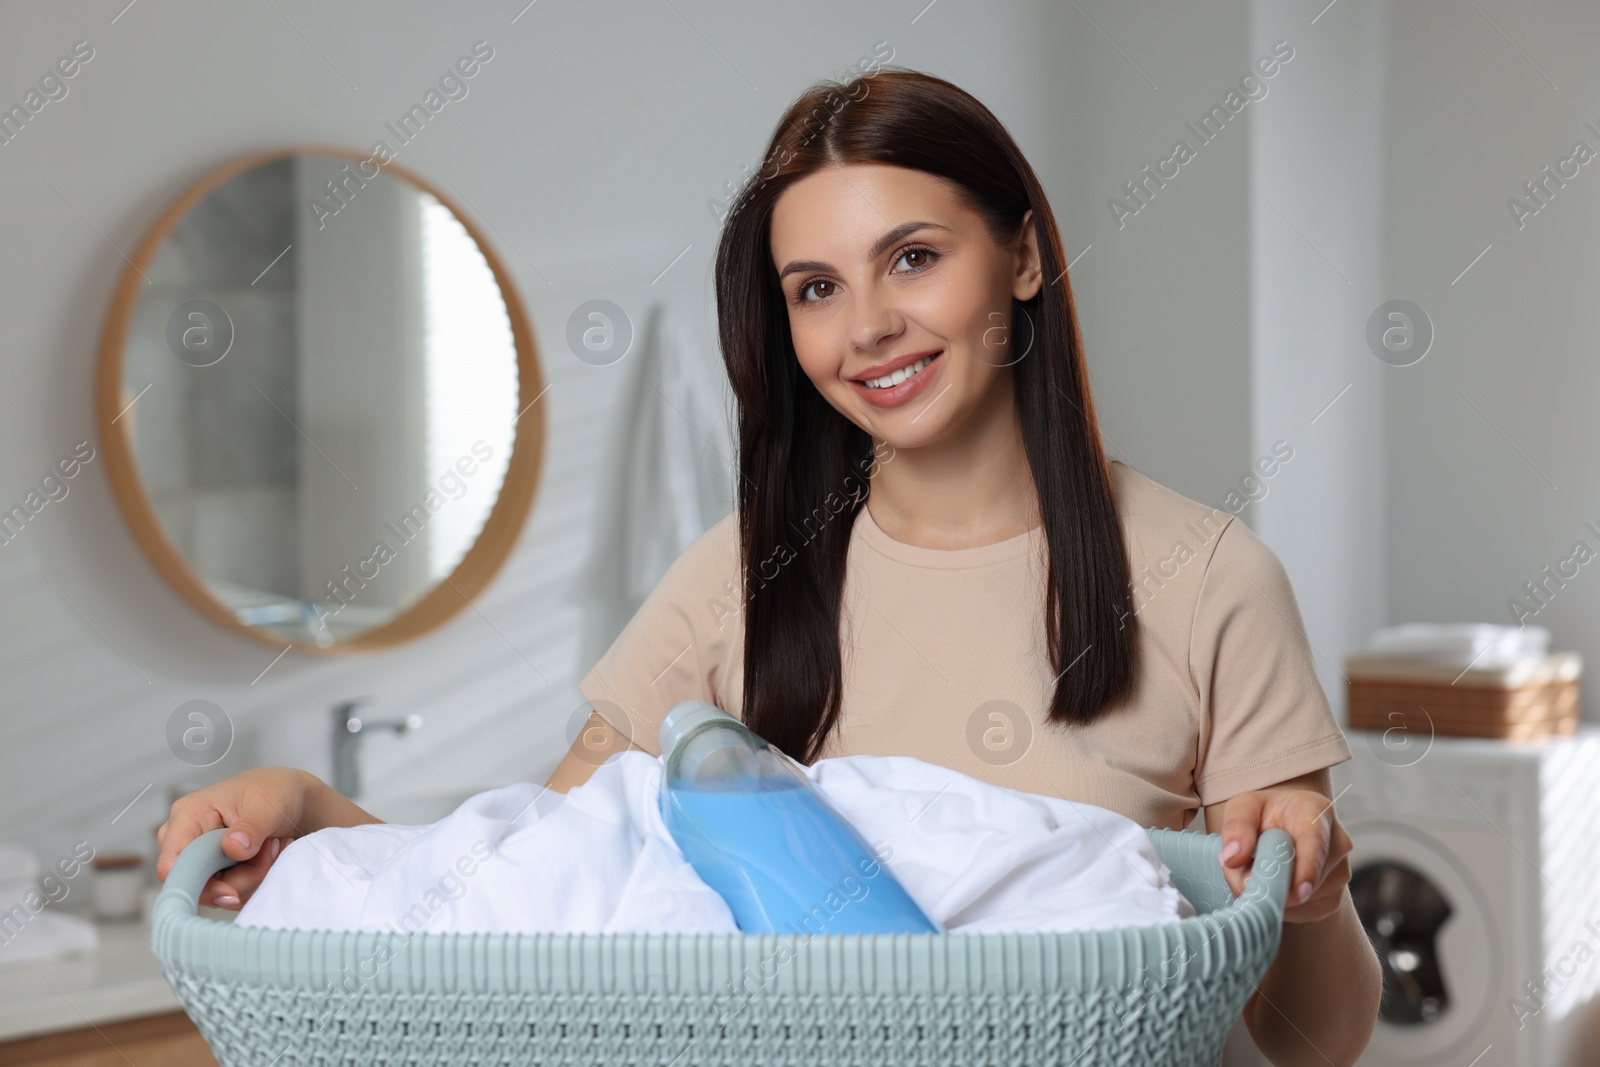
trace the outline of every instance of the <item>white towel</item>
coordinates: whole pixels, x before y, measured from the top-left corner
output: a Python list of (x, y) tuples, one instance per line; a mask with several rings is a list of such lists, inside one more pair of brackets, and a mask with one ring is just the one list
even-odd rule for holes
[(18, 905), (8, 912), (6, 923), (0, 929), (0, 970), (15, 964), (33, 963), (60, 956), (93, 953), (99, 945), (98, 927), (90, 918), (54, 911), (48, 907), (34, 913), (24, 905)]
[(50, 896), (43, 892), (38, 879), (40, 864), (36, 853), (22, 845), (0, 843), (0, 969), (15, 964), (29, 963), (63, 955), (93, 952), (98, 944), (98, 927), (87, 918), (59, 911), (52, 905)]
[(1387, 658), (1443, 662), (1486, 669), (1496, 669), (1542, 658), (1547, 654), (1551, 633), (1547, 628), (1536, 626), (1516, 627), (1485, 623), (1449, 624), (1409, 623), (1376, 630), (1359, 653)]
[(636, 349), (616, 371), (625, 375), (616, 431), (601, 468), (610, 474), (597, 493), (589, 559), (571, 586), (572, 594), (586, 606), (577, 662), (587, 668), (607, 650), (667, 570), (689, 544), (730, 510), (734, 498), (731, 468), (734, 447), (718, 404), (718, 385), (706, 375), (701, 359), (663, 302), (649, 307)]
[[(428, 826), (373, 825), (317, 831), (287, 846), (236, 918), (236, 926), (393, 932), (732, 933), (738, 929), (723, 899), (697, 876), (665, 828), (656, 802), (662, 766), (659, 758), (634, 750), (614, 756), (566, 796), (528, 783), (478, 793), (445, 819)], [(822, 760), (804, 770), (833, 805), (853, 823), (924, 912), (948, 933), (1073, 931), (1158, 924), (1194, 915), (1154, 851), (1146, 832), (1131, 820), (1103, 808), (1007, 789), (910, 757), (849, 756)]]

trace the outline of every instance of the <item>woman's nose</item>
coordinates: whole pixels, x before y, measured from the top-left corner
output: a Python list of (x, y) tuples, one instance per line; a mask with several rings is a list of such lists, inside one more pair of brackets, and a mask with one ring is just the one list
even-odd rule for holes
[(851, 324), (851, 342), (858, 350), (869, 351), (876, 348), (899, 333), (903, 328), (903, 318), (889, 299), (875, 291), (865, 290), (863, 295), (853, 303), (853, 320)]

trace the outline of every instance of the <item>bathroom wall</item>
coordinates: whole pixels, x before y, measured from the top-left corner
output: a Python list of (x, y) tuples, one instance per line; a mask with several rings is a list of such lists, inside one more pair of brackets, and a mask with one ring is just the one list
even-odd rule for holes
[(1197, 120), (1245, 70), (1249, 5), (1238, 0), (1203, 8), (1172, 2), (1137, 11), (1121, 5), (1063, 6), (1054, 19), (1062, 58), (1054, 67), (1067, 179), (1054, 201), (1067, 256), (1106, 452), (1193, 499), (1217, 502), (1248, 457), (1251, 442), (1249, 236), (1247, 173), (1252, 115), (1241, 115), (1163, 186), (1143, 186), (1143, 203), (1127, 191), (1182, 138), (1198, 143), (1184, 123)]
[(1338, 715), (1345, 706), (1344, 654), (1386, 623), (1388, 578), (1393, 562), (1385, 556), (1385, 372), (1392, 369), (1377, 359), (1366, 343), (1366, 321), (1385, 296), (1383, 166), (1386, 41), (1384, 7), (1369, 2), (1306, 10), (1258, 0), (1251, 5), (1251, 62), (1285, 43), (1294, 55), (1268, 83), (1268, 94), (1252, 103), (1251, 164), (1245, 191), (1250, 206), (1251, 444), (1248, 462), (1232, 474), (1233, 486), (1248, 503), (1241, 515), (1281, 558), (1291, 578), (1319, 677)]
[[(1390, 616), (1398, 620), (1522, 622), (1551, 628), (1556, 647), (1580, 650), (1592, 670), (1600, 661), (1600, 569), (1592, 560), (1600, 545), (1600, 480), (1592, 430), (1600, 387), (1600, 302), (1593, 291), (1600, 274), (1600, 162), (1568, 163), (1578, 140), (1600, 154), (1600, 72), (1593, 63), (1592, 43), (1600, 32), (1600, 8), (1573, 0), (1541, 4), (1537, 13), (1486, 6), (1484, 14), (1428, 0), (1397, 7), (1391, 16), (1389, 133), (1386, 138), (1386, 265), (1390, 297), (1408, 298), (1426, 311), (1435, 332), (1432, 350), (1414, 366), (1387, 369), (1387, 536), (1392, 567)], [(1524, 186), (1543, 181), (1542, 204)], [(1543, 583), (1538, 599), (1527, 592), (1527, 583)]]

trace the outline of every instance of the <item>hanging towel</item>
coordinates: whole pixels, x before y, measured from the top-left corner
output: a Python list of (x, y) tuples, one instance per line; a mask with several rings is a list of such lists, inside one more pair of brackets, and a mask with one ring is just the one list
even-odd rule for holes
[(721, 395), (663, 303), (649, 308), (637, 350), (618, 369), (628, 376), (623, 388), (616, 434), (604, 468), (610, 475), (596, 502), (590, 558), (574, 589), (587, 606), (580, 650), (580, 675), (606, 651), (670, 565), (692, 541), (731, 510), (733, 448), (719, 402)]
[[(658, 807), (661, 759), (631, 750), (606, 761), (587, 782), (565, 795), (524, 783), (478, 793), (445, 819), (427, 826), (370, 825), (320, 830), (288, 844), (235, 920), (237, 926), (390, 932), (733, 933), (738, 929), (723, 899), (699, 878), (665, 828)], [(1103, 808), (999, 787), (911, 757), (857, 755), (822, 760), (804, 769), (813, 782), (857, 829), (925, 913), (950, 933), (1092, 930), (1163, 923), (1195, 914), (1154, 851), (1147, 833), (1131, 820)]]

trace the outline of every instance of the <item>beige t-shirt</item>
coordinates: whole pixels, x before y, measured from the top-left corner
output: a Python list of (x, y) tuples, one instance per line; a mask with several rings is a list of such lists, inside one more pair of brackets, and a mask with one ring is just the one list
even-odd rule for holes
[[(1060, 726), (1044, 718), (1054, 677), (1044, 645), (1045, 562), (1042, 527), (987, 546), (947, 551), (892, 540), (861, 507), (849, 541), (841, 632), (844, 691), (839, 724), (821, 755), (910, 755), (994, 784), (1104, 806), (1147, 826), (1183, 828), (1199, 807), (1350, 759), (1351, 754), (1317, 678), (1294, 594), (1279, 559), (1244, 523), (1159, 485), (1120, 461), (1111, 462), (1113, 486), (1134, 585), (1136, 681), (1130, 698), (1089, 726)], [(704, 699), (738, 717), (742, 703), (743, 635), (737, 517), (732, 512), (685, 549), (579, 688), (598, 713), (645, 751), (659, 755), (658, 727), (667, 710), (684, 699)]]

